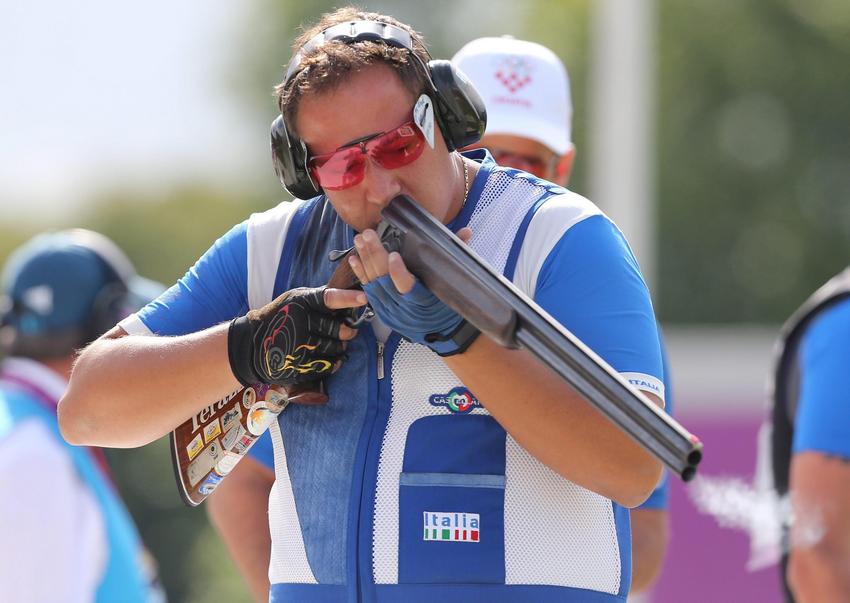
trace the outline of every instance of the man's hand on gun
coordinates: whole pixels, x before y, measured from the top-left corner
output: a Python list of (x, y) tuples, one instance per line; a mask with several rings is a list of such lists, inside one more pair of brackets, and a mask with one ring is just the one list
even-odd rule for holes
[[(374, 230), (366, 230), (354, 238), (356, 254), (351, 254), (348, 259), (352, 269), (362, 284), (372, 307), (384, 323), (411, 341), (426, 345), (443, 357), (463, 352), (480, 333), (461, 316), (445, 304), (412, 275), (397, 251), (388, 252)], [(472, 235), (470, 229), (464, 229), (465, 241)]]
[(366, 305), (367, 299), (362, 291), (320, 287), (316, 288), (299, 288), (288, 291), (263, 307), (249, 312), (231, 323), (228, 336), (228, 353), (233, 373), (244, 386), (260, 383), (288, 386), (316, 380), (337, 370), (345, 357), (346, 342), (356, 337), (357, 330), (347, 324), (353, 316), (351, 309)]

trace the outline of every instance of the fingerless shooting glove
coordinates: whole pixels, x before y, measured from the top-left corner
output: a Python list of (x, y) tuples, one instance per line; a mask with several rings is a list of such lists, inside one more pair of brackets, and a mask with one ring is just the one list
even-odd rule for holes
[(330, 310), (324, 303), (324, 287), (314, 288), (298, 288), (288, 291), (260, 309), (253, 310), (231, 322), (228, 335), (228, 354), (232, 372), (244, 386), (260, 383), (283, 385), (291, 385), (312, 381), (330, 374), (338, 361), (344, 358), (344, 342), (339, 339), (340, 327), (351, 312)]

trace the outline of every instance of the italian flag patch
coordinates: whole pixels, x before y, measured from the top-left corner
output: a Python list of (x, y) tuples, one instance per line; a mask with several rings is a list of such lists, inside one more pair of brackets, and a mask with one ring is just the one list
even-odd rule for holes
[(449, 513), (424, 511), (423, 516), (424, 523), (423, 530), (423, 540), (428, 541), (469, 542), (479, 542), (480, 534), (480, 519), (479, 514), (467, 513)]

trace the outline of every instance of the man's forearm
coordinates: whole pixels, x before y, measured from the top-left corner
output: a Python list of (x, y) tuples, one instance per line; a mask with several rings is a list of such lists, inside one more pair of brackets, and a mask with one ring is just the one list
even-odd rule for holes
[(787, 579), (798, 603), (850, 601), (850, 520), (847, 513), (847, 502), (850, 498), (850, 465), (845, 457), (833, 456), (814, 451), (802, 451), (794, 454), (791, 465), (790, 487), (794, 518), (791, 529), (791, 542)]
[(646, 499), (660, 477), (661, 464), (527, 351), (505, 349), (486, 337), (479, 337), (464, 354), (446, 357), (447, 364), (505, 429), (527, 450), (539, 460), (569, 480), (627, 506), (636, 506)]
[(239, 383), (230, 370), (227, 352), (227, 323), (194, 334), (177, 337), (128, 336), (117, 339), (100, 339), (83, 351), (74, 368), (68, 388), (59, 405), (59, 422), (63, 435), (70, 443), (116, 447), (132, 447), (146, 444), (162, 436), (193, 414), (239, 387)]
[(655, 581), (662, 567), (669, 539), (667, 510), (661, 509), (649, 509), (639, 508), (631, 510), (632, 542), (632, 593), (641, 592), (650, 588)]
[(274, 472), (249, 456), (243, 459), (217, 488), (207, 502), (207, 509), (210, 519), (227, 547), (234, 562), (250, 589), (255, 600), (259, 602), (268, 600), (269, 582), (268, 573), (270, 558), (271, 540), (267, 513), (269, 496), (274, 479)]
[(850, 558), (834, 554), (834, 552), (817, 547), (802, 549), (792, 549), (789, 561), (789, 584), (797, 603), (838, 603), (850, 600)]

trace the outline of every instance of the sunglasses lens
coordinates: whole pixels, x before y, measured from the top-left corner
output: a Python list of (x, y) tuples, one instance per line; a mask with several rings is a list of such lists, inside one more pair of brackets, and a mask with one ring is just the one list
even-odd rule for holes
[(355, 146), (324, 155), (313, 157), (308, 164), (312, 174), (322, 188), (328, 190), (342, 190), (354, 186), (363, 180), (365, 169), (365, 157), (359, 146)]
[[(311, 174), (323, 189), (335, 191), (352, 187), (360, 183), (364, 178), (366, 156), (361, 143), (326, 154), (312, 157), (308, 164)], [(377, 136), (365, 143), (365, 152), (385, 169), (396, 169), (407, 165), (419, 158), (423, 151), (425, 138), (412, 121), (393, 130)]]
[(408, 165), (420, 157), (424, 148), (424, 137), (418, 128), (410, 122), (373, 140), (367, 146), (370, 156), (382, 166), (387, 169), (396, 169)]
[(525, 171), (542, 178), (546, 176), (546, 162), (541, 158), (518, 154), (513, 152), (496, 149), (489, 149), (496, 163), (500, 165)]

